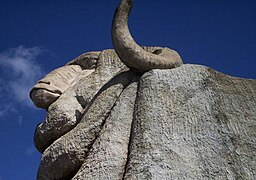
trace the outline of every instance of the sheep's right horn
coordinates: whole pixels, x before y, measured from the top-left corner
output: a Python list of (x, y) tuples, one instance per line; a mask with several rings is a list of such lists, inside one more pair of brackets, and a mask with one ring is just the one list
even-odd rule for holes
[(182, 65), (182, 61), (180, 57), (177, 52), (173, 51), (173, 53), (168, 53), (168, 57), (150, 53), (141, 48), (135, 41), (131, 35), (128, 28), (128, 17), (133, 5), (133, 0), (121, 0), (121, 2), (116, 10), (113, 21), (112, 28), (112, 39), (114, 48), (119, 57), (124, 64), (130, 68), (141, 72), (145, 72), (154, 69), (168, 69), (178, 67)]

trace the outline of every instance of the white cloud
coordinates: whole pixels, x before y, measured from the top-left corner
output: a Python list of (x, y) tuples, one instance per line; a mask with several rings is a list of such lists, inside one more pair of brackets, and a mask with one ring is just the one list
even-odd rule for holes
[(20, 47), (10, 49), (4, 52), (0, 53), (0, 98), (3, 99), (0, 103), (0, 116), (10, 111), (10, 107), (12, 107), (12, 111), (15, 111), (15, 104), (19, 104), (26, 105), (32, 107), (32, 103), (29, 99), (29, 92), (32, 87), (37, 80), (42, 76), (43, 72), (41, 67), (36, 61), (39, 55), (40, 55), (46, 50), (40, 47), (27, 48), (23, 46), (18, 46)]
[(12, 103), (6, 103), (8, 104), (4, 103), (6, 104), (2, 103), (1, 104), (0, 113), (0, 117), (4, 115), (8, 112), (16, 112), (16, 110), (13, 106)]

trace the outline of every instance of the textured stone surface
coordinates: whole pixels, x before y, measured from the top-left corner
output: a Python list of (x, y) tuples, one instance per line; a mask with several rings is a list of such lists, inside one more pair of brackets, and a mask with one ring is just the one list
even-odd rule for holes
[[(229, 76), (213, 70), (207, 67), (196, 65), (184, 65), (176, 69), (164, 70), (155, 70), (145, 73), (142, 77), (133, 71), (128, 71), (112, 50), (101, 51), (98, 57), (97, 69), (88, 75), (82, 73), (70, 87), (48, 109), (46, 121), (37, 127), (35, 135), (35, 140), (43, 153), (38, 173), (37, 180), (56, 179), (172, 179), (255, 179), (256, 167), (256, 80), (242, 79)], [(148, 48), (148, 51), (157, 53), (157, 48)]]
[(118, 101), (112, 111), (98, 137), (96, 141), (95, 141), (89, 154), (85, 160), (82, 166), (73, 179), (75, 180), (88, 179), (102, 179), (107, 180), (118, 179), (122, 179), (125, 168), (127, 158), (131, 127), (133, 116), (133, 112), (135, 100), (136, 96), (130, 96), (137, 93), (137, 82), (134, 82), (125, 89), (122, 93)]
[[(61, 136), (76, 126), (81, 119), (81, 115), (86, 108), (93, 97), (97, 94), (101, 87), (105, 84), (118, 73), (121, 69), (125, 67), (123, 63), (119, 60), (117, 56), (114, 52), (114, 50), (105, 50), (100, 53), (98, 60), (98, 66), (95, 71), (93, 70), (93, 72), (88, 74), (87, 72), (92, 70), (85, 70), (76, 78), (80, 80), (73, 80), (77, 82), (77, 83), (66, 90), (57, 101), (50, 106), (48, 110), (47, 116), (44, 122), (38, 126), (35, 133), (34, 140), (36, 146), (39, 151), (42, 152), (53, 142)], [(89, 53), (85, 53), (88, 55)]]
[(94, 70), (83, 70), (76, 78), (71, 84), (71, 86), (59, 97), (59, 99), (50, 105), (47, 112), (47, 115), (44, 122), (38, 125), (36, 129), (34, 139), (34, 143), (37, 149), (42, 152), (55, 140), (62, 135), (67, 132), (75, 126), (81, 118), (81, 112), (83, 109), (82, 105), (78, 98), (74, 92), (76, 86), (72, 84), (76, 82), (85, 78), (94, 72)]
[(134, 72), (122, 72), (114, 78), (108, 83), (102, 87), (98, 94), (95, 96), (80, 123), (76, 127), (53, 143), (47, 148), (43, 154), (40, 165), (38, 173), (38, 179), (42, 180), (45, 179), (63, 179), (67, 177), (72, 177), (82, 164), (86, 156), (92, 145), (96, 139), (111, 111), (115, 103), (125, 87), (137, 76)]
[(83, 69), (95, 69), (97, 67), (97, 63), (99, 59), (99, 55), (101, 54), (101, 51), (94, 51), (92, 52), (88, 52), (81, 55), (71, 61), (66, 64), (67, 65), (78, 65)]
[[(60, 93), (61, 97), (58, 93), (56, 99), (59, 98), (58, 100), (50, 105), (47, 112), (47, 116), (43, 123), (39, 124), (36, 129), (34, 139), (34, 143), (36, 147), (41, 153), (53, 142), (76, 126), (81, 119), (81, 115), (88, 105), (94, 96), (98, 93), (99, 89), (118, 73), (122, 69), (126, 67), (120, 60), (113, 49), (108, 50), (88, 52), (81, 55), (76, 58), (68, 63), (63, 67), (64, 69), (75, 66), (81, 66), (82, 69), (84, 69), (70, 84), (70, 86)], [(157, 47), (141, 47), (150, 53), (159, 52), (165, 48)], [(53, 98), (55, 96), (50, 96)]]
[(47, 109), (47, 115), (45, 121), (36, 128), (34, 139), (35, 145), (42, 155), (37, 177), (38, 180), (89, 180), (93, 179), (106, 180), (127, 180), (196, 179), (220, 179), (247, 179), (252, 180), (256, 179), (256, 80), (236, 78), (215, 71), (207, 67), (196, 65), (183, 65), (182, 60), (177, 52), (168, 48), (154, 47), (140, 47), (134, 40), (129, 31), (128, 24), (128, 17), (133, 4), (133, 0), (122, 0), (115, 12), (112, 27), (112, 41), (115, 50), (94, 51), (82, 54), (62, 67), (49, 74), (35, 85), (30, 94), (32, 99), (36, 106)]
[(136, 102), (134, 125), (132, 133), (131, 151), (129, 155), (129, 161), (124, 179), (255, 179), (256, 167), (256, 146), (255, 142), (256, 134), (256, 81), (236, 78), (219, 73), (203, 66), (189, 65), (185, 65), (179, 68), (171, 70), (154, 70), (143, 75), (140, 82), (140, 86)]

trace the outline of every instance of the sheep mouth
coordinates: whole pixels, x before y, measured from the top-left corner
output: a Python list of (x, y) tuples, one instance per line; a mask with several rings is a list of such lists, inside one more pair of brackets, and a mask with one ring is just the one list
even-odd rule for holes
[(42, 108), (46, 109), (62, 95), (62, 92), (57, 88), (53, 88), (48, 86), (50, 85), (47, 83), (42, 82), (38, 82), (35, 86), (30, 92), (30, 97), (35, 105), (36, 105), (36, 107)]

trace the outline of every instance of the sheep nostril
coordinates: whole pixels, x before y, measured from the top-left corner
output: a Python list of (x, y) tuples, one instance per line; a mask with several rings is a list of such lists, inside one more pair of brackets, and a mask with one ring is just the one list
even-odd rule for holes
[(43, 83), (49, 85), (51, 84), (50, 81), (38, 81), (38, 83)]

